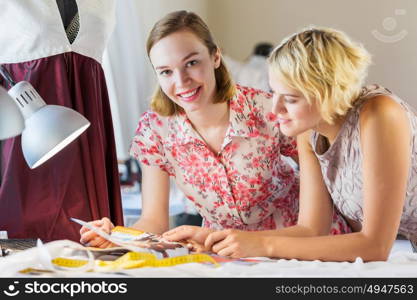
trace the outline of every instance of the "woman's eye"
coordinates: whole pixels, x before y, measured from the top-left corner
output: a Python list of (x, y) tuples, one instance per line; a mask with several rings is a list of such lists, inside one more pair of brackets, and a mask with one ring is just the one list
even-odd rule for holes
[(164, 70), (160, 72), (159, 75), (165, 76), (169, 76), (167, 75), (171, 74), (171, 70)]
[(285, 101), (287, 103), (292, 104), (297, 102), (297, 99), (293, 98), (287, 98), (286, 96)]
[(188, 67), (192, 66), (198, 63), (198, 61), (196, 60), (191, 60), (193, 61), (189, 61), (186, 65)]

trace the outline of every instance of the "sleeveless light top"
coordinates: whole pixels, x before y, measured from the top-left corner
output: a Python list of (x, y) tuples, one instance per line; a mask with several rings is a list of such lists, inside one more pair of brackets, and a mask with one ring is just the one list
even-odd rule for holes
[(0, 40), (2, 44), (0, 55), (0, 63), (18, 63), (37, 59), (68, 52), (75, 52), (93, 58), (100, 63), (108, 39), (115, 25), (115, 17), (114, 12), (115, 0), (87, 0), (77, 1), (80, 24), (79, 32), (72, 44), (68, 40), (56, 0), (0, 0)]
[(355, 221), (363, 222), (363, 191), (362, 168), (362, 154), (360, 140), (359, 115), (362, 105), (369, 99), (378, 95), (388, 95), (400, 104), (407, 113), (410, 122), (412, 138), (411, 141), (411, 165), (409, 173), (406, 195), (399, 229), (399, 233), (410, 239), (417, 240), (417, 115), (414, 109), (387, 89), (377, 85), (372, 85), (364, 87), (358, 99), (347, 115), (346, 119), (339, 132), (333, 144), (324, 153), (320, 154), (321, 145), (326, 142), (324, 137), (315, 131), (311, 137), (311, 145), (319, 161), (325, 183), (335, 205), (344, 216)]

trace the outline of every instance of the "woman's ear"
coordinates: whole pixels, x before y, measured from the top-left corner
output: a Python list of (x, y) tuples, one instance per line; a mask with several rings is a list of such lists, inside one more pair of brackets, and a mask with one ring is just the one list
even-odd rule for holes
[(217, 48), (213, 55), (214, 59), (214, 65), (215, 69), (219, 68), (221, 63), (221, 52), (219, 48)]

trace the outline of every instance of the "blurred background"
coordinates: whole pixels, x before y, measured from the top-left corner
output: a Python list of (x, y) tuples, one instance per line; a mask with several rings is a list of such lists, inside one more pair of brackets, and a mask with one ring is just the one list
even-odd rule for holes
[[(269, 42), (275, 46), (285, 37), (309, 25), (332, 27), (344, 31), (355, 40), (362, 43), (373, 56), (373, 64), (369, 71), (367, 83), (377, 83), (387, 87), (417, 109), (417, 0), (353, 0), (349, 1), (333, 0), (186, 0), (119, 0), (117, 4), (117, 20), (116, 27), (105, 54), (104, 67), (111, 101), (118, 156), (122, 170), (132, 167), (134, 174), (138, 166), (124, 163), (129, 159), (128, 150), (140, 115), (148, 109), (150, 97), (155, 87), (155, 78), (146, 54), (145, 45), (147, 36), (154, 23), (169, 12), (182, 9), (193, 11), (200, 15), (209, 26), (219, 46), (230, 60), (229, 64), (241, 65), (248, 61), (255, 45), (260, 42)], [(132, 208), (131, 213), (135, 211), (138, 199), (135, 195), (130, 203), (125, 192), (124, 197), (125, 212)], [(182, 196), (174, 191), (175, 196), (178, 200)]]

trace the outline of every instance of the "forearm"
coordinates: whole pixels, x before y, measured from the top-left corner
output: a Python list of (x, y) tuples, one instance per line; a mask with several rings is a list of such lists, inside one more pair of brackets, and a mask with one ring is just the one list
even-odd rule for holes
[(143, 231), (157, 234), (161, 234), (168, 230), (169, 228), (169, 224), (168, 220), (163, 220), (162, 222), (160, 217), (158, 222), (153, 218), (149, 218), (142, 216), (132, 227), (134, 228)]
[(289, 259), (310, 260), (335, 261), (355, 261), (356, 257), (361, 257), (365, 261), (375, 261), (386, 260), (389, 254), (391, 246), (381, 244), (359, 232), (341, 235), (333, 236), (303, 237), (264, 236), (263, 239), (267, 257), (272, 257)]
[(292, 226), (280, 229), (275, 230), (271, 230), (259, 231), (259, 233), (265, 236), (290, 237), (310, 237), (317, 236), (317, 234), (315, 234), (313, 230), (305, 226), (299, 225), (294, 225), (296, 226)]

